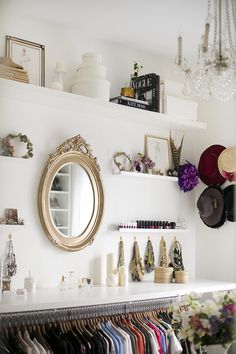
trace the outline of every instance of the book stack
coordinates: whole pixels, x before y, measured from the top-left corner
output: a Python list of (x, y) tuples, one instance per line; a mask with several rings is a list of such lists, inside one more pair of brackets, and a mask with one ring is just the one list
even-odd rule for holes
[(116, 103), (132, 107), (147, 110), (152, 110), (152, 108), (147, 101), (140, 100), (124, 96), (117, 96), (119, 97), (111, 98), (110, 101), (112, 102), (116, 102)]
[(15, 63), (9, 58), (0, 57), (0, 77), (13, 80), (22, 82), (26, 83), (30, 83), (29, 82), (28, 72), (20, 65)]
[(131, 86), (134, 92), (134, 98), (124, 96), (120, 96), (116, 97), (110, 99), (111, 102), (116, 102), (116, 103), (132, 107), (150, 111), (159, 112), (160, 106), (160, 99), (159, 95), (160, 91), (160, 79), (159, 75), (152, 73), (140, 76), (131, 78)]

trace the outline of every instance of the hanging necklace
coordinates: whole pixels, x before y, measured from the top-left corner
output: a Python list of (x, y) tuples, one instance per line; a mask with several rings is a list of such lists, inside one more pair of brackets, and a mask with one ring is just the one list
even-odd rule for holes
[(7, 275), (10, 277), (14, 276), (16, 274), (17, 270), (16, 258), (14, 253), (13, 248), (12, 236), (10, 234), (9, 237), (9, 246), (7, 258)]

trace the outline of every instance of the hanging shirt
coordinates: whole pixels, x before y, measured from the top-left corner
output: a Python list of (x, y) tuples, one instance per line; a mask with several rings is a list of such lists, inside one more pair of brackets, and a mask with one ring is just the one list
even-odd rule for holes
[(39, 351), (40, 354), (46, 354), (46, 352), (42, 345), (38, 342), (36, 338), (35, 339), (34, 337), (33, 342)]
[(40, 354), (40, 353), (38, 349), (31, 339), (27, 330), (24, 333), (23, 338), (25, 342), (29, 345), (32, 350), (32, 354)]

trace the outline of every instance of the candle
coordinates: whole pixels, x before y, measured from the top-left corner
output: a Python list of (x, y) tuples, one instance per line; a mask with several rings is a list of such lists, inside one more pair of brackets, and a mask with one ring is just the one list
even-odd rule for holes
[(121, 266), (119, 267), (118, 280), (118, 285), (123, 287), (128, 286), (128, 268), (125, 266)]
[(210, 25), (211, 24), (207, 23), (206, 22), (205, 27), (204, 39), (203, 44), (203, 52), (207, 52), (208, 48), (208, 41), (209, 37)]
[(177, 39), (178, 47), (178, 60), (177, 58), (178, 65), (180, 65), (182, 61), (182, 37), (180, 34)]
[(56, 65), (56, 71), (59, 72), (66, 72), (66, 63), (64, 62), (57, 62)]
[(114, 253), (109, 253), (107, 256), (107, 276), (111, 275), (116, 268), (115, 255)]

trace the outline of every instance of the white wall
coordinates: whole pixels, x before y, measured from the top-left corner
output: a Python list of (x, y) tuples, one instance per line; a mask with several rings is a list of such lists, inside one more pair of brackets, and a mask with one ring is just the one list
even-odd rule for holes
[[(236, 257), (235, 253), (236, 247), (236, 223), (226, 221), (224, 225), (218, 229), (212, 229), (204, 225), (196, 213), (197, 217), (196, 240), (196, 251), (197, 277), (202, 278), (229, 281), (236, 281)], [(236, 101), (234, 100), (226, 103), (216, 102), (200, 102), (199, 111), (199, 116), (201, 120), (207, 123), (208, 129), (199, 136), (197, 144), (196, 155), (196, 161), (198, 162), (201, 154), (208, 146), (215, 144), (220, 144), (226, 147), (235, 146), (236, 142)], [(196, 201), (200, 194), (207, 186), (201, 182), (199, 187), (195, 191)], [(225, 182), (222, 186), (223, 190), (229, 183)]]
[[(124, 220), (147, 219), (176, 219), (178, 215), (186, 217), (191, 231), (177, 237), (182, 242), (186, 269), (190, 271), (191, 278), (195, 276), (195, 234), (193, 208), (194, 203), (193, 194), (186, 195), (179, 191), (176, 185), (169, 183), (164, 184), (153, 181), (126, 179), (112, 175), (112, 155), (118, 151), (125, 151), (133, 156), (144, 149), (144, 134), (168, 137), (169, 131), (146, 125), (103, 118), (65, 111), (17, 101), (13, 99), (0, 101), (1, 137), (11, 132), (22, 132), (28, 135), (34, 144), (34, 159), (28, 160), (1, 158), (0, 162), (1, 166), (0, 183), (1, 189), (0, 216), (6, 207), (18, 208), (20, 216), (26, 218), (26, 226), (13, 232), (13, 239), (18, 267), (18, 272), (14, 280), (14, 287), (23, 286), (23, 279), (29, 268), (37, 280), (39, 287), (47, 287), (56, 286), (61, 276), (71, 270), (75, 270), (78, 277), (93, 276), (97, 282), (104, 281), (105, 270), (100, 276), (98, 264), (104, 261), (108, 252), (117, 252), (120, 234), (110, 231), (114, 225)], [(45, 235), (40, 223), (37, 207), (37, 197), (39, 181), (49, 154), (66, 139), (79, 133), (90, 143), (101, 166), (106, 199), (103, 223), (93, 245), (79, 252), (71, 253), (54, 248)], [(144, 72), (157, 72), (164, 78), (173, 79), (173, 65), (148, 54), (87, 38), (84, 34), (43, 23), (38, 23), (27, 18), (21, 18), (8, 10), (6, 5), (0, 12), (0, 54), (4, 56), (5, 35), (7, 34), (46, 45), (46, 82), (49, 87), (54, 79), (53, 69), (56, 61), (66, 60), (68, 68), (68, 72), (65, 78), (65, 87), (69, 92), (71, 82), (82, 53), (88, 51), (100, 52), (107, 67), (107, 77), (112, 83), (111, 96), (117, 95), (122, 85), (127, 81), (134, 60), (140, 61), (145, 68)], [(193, 162), (195, 134), (186, 134), (185, 139), (183, 158)], [(4, 251), (9, 229), (0, 226), (0, 258)], [(126, 263), (129, 264), (133, 239), (132, 234), (124, 237), (126, 252)], [(147, 240), (147, 236), (138, 236), (142, 258)], [(158, 254), (160, 235), (152, 236), (156, 259)], [(167, 234), (166, 239), (168, 249), (173, 236)]]
[[(124, 220), (149, 219), (175, 219), (179, 216), (186, 216), (192, 231), (178, 235), (178, 239), (182, 242), (186, 267), (194, 277), (195, 261), (194, 230), (193, 219), (191, 211), (193, 206), (193, 195), (184, 195), (174, 183), (140, 179), (122, 178), (112, 174), (112, 157), (115, 152), (123, 150), (134, 156), (136, 152), (144, 150), (144, 134), (168, 137), (169, 131), (152, 126), (148, 127), (143, 124), (135, 124), (129, 121), (109, 119), (81, 112), (77, 113), (18, 101), (14, 99), (0, 99), (1, 129), (3, 136), (10, 131), (18, 131), (26, 133), (34, 144), (34, 157), (29, 160), (6, 158), (1, 158), (1, 171), (0, 180), (1, 190), (0, 209), (2, 214), (5, 207), (13, 207), (18, 209), (20, 217), (26, 217), (26, 226), (13, 231), (13, 238), (18, 266), (18, 272), (15, 278), (15, 286), (22, 286), (23, 277), (29, 270), (37, 277), (39, 287), (55, 286), (61, 275), (72, 269), (76, 271), (78, 276), (93, 276), (97, 282), (101, 280), (98, 270), (100, 261), (104, 262), (107, 252), (117, 252), (120, 233), (112, 232), (113, 226)], [(49, 154), (62, 142), (77, 133), (81, 134), (91, 145), (101, 167), (105, 193), (105, 211), (102, 226), (92, 246), (75, 253), (71, 253), (54, 248), (45, 235), (40, 223), (37, 207), (37, 197), (39, 182)], [(133, 235), (123, 235), (126, 249), (126, 264), (130, 262)], [(1, 254), (4, 249), (10, 227), (0, 227), (1, 236), (0, 241)], [(147, 235), (137, 235), (141, 253), (143, 258)], [(156, 256), (158, 255), (160, 235), (153, 235), (152, 239)], [(173, 236), (169, 234), (165, 236), (168, 249)]]

